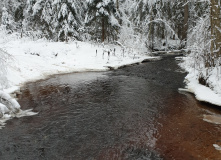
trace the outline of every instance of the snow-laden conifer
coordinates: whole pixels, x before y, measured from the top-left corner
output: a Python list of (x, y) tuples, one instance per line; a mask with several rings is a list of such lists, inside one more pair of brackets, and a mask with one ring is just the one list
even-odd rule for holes
[(86, 17), (85, 22), (88, 28), (88, 33), (89, 31), (92, 36), (92, 39), (98, 39), (102, 41), (102, 42), (107, 39), (108, 40), (112, 39), (113, 40), (117, 38), (117, 34), (120, 27), (119, 19), (120, 19), (119, 13), (116, 7), (116, 3), (112, 0), (87, 0), (88, 9)]
[(71, 0), (67, 1), (63, 1), (59, 0), (61, 1), (54, 1), (52, 5), (54, 18), (53, 19), (53, 24), (56, 30), (54, 31), (58, 33), (58, 40), (67, 41), (68, 41), (68, 38), (71, 38), (81, 40), (82, 38), (79, 30), (83, 25), (83, 20), (82, 15), (83, 17), (82, 9), (84, 6), (82, 2), (81, 1)]

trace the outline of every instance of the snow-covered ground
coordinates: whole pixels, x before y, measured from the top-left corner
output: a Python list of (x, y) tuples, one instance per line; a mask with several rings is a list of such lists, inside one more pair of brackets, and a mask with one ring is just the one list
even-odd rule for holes
[[(52, 42), (45, 40), (40, 40), (34, 41), (29, 38), (25, 38), (19, 39), (17, 34), (11, 35), (7, 35), (3, 32), (0, 32), (0, 49), (6, 53), (10, 54), (10, 62), (7, 66), (7, 76), (8, 84), (6, 88), (0, 88), (3, 92), (6, 97), (9, 97), (6, 95), (18, 90), (19, 90), (20, 86), (27, 82), (34, 81), (48, 77), (50, 75), (56, 74), (76, 72), (91, 71), (105, 71), (110, 69), (108, 68), (118, 68), (118, 67), (135, 63), (139, 63), (147, 59), (156, 59), (156, 57), (151, 57), (144, 54), (139, 53), (133, 49), (127, 48), (123, 48), (119, 46), (113, 45), (102, 45), (76, 41), (68, 42), (69, 43), (61, 42)], [(34, 113), (30, 113), (22, 112), (26, 115), (31, 115)], [(2, 110), (7, 109), (5, 106), (0, 106)], [(14, 99), (7, 98), (10, 101), (14, 101)], [(108, 51), (110, 55), (108, 57)], [(16, 106), (20, 109), (20, 106)], [(19, 113), (22, 113), (21, 109)], [(12, 113), (11, 111), (6, 113)]]
[(193, 63), (191, 57), (183, 57), (183, 59), (184, 61), (179, 65), (188, 72), (188, 74), (185, 78), (186, 85), (186, 89), (179, 89), (182, 90), (187, 91), (192, 93), (195, 94), (196, 99), (200, 101), (206, 102), (219, 106), (221, 106), (221, 66), (219, 70), (214, 69), (211, 73), (210, 71), (210, 75), (207, 81), (209, 82), (210, 86), (210, 88), (200, 84), (199, 83), (198, 81), (199, 73), (194, 67), (192, 64)]
[[(43, 79), (50, 75), (64, 73), (76, 72), (91, 71), (105, 71), (110, 69), (108, 68), (117, 68), (121, 66), (141, 62), (146, 59), (154, 59), (157, 57), (151, 57), (144, 54), (140, 54), (133, 50), (125, 49), (120, 48), (122, 47), (111, 45), (105, 45), (105, 46), (76, 41), (67, 43), (63, 42), (51, 42), (44, 40), (32, 41), (29, 39), (16, 39), (10, 40), (4, 37), (0, 37), (0, 46), (3, 50), (11, 55), (13, 59), (12, 64), (8, 68), (8, 72), (7, 76), (9, 83), (9, 87), (8, 90), (13, 91), (9, 89), (14, 86), (19, 86), (29, 81), (34, 81), (39, 79)], [(108, 56), (108, 51), (110, 51), (110, 56)], [(115, 54), (113, 53), (115, 48)]]

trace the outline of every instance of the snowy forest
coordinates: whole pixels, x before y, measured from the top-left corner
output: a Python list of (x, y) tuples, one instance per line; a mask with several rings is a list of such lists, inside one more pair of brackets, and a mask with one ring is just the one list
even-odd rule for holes
[[(110, 43), (118, 41), (124, 45), (130, 42), (125, 42), (125, 39), (132, 41), (130, 45), (135, 42), (139, 43), (143, 47), (145, 47), (149, 50), (159, 50), (185, 48), (187, 40), (187, 33), (190, 40), (192, 34), (196, 34), (194, 29), (201, 23), (207, 23), (207, 27), (209, 26), (210, 8), (211, 4), (209, 0), (201, 1), (187, 0), (183, 1), (175, 0), (170, 1), (164, 0), (88, 0), (84, 1), (70, 0), (29, 0), (25, 1), (19, 0), (3, 0), (1, 3), (0, 13), (2, 26), (9, 34), (13, 32), (19, 33), (21, 38), (24, 36), (30, 36), (34, 39), (43, 38), (54, 41), (65, 41), (72, 40), (89, 41), (106, 42)], [(176, 44), (175, 44), (170, 41), (176, 41)]]
[[(16, 67), (12, 65), (13, 57), (5, 45), (13, 35), (16, 40), (28, 38), (31, 41), (43, 40), (49, 44), (56, 43), (74, 43), (78, 49), (80, 42), (86, 42), (91, 44), (102, 45), (111, 44), (122, 48), (133, 54), (133, 58), (140, 54), (147, 54), (157, 51), (165, 51), (182, 50), (185, 54), (184, 61), (180, 65), (189, 72), (189, 77), (193, 77), (198, 83), (207, 87), (217, 94), (221, 94), (220, 84), (221, 68), (221, 8), (221, 4), (220, 0), (87, 0), (83, 1), (75, 0), (0, 0), (0, 23), (1, 27), (0, 62), (1, 66), (0, 73), (0, 82), (2, 90), (10, 87), (7, 78), (7, 66)], [(25, 49), (24, 54), (40, 55), (43, 55), (30, 49)], [(186, 77), (187, 85), (191, 78)], [(55, 57), (60, 54), (53, 51)], [(219, 102), (214, 104), (221, 104)]]

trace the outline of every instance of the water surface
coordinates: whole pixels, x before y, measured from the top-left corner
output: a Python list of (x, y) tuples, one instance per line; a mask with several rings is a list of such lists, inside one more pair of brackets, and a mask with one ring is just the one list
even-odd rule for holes
[(109, 160), (125, 159), (129, 160), (166, 159), (182, 159), (187, 160), (196, 159), (203, 160), (201, 159), (217, 160), (221, 159), (221, 152), (215, 149), (214, 144), (221, 145), (221, 125), (210, 123), (203, 121), (205, 115), (221, 115), (221, 110), (213, 106), (203, 103), (197, 102), (192, 94), (182, 92), (178, 92), (178, 88), (184, 87), (183, 81), (186, 74), (181, 72), (174, 57), (166, 57), (160, 61), (144, 63), (144, 64), (108, 72), (102, 72), (78, 73), (54, 76), (46, 80), (27, 84), (22, 90), (22, 94), (19, 98), (19, 102), (23, 109), (33, 108), (39, 114), (35, 116), (9, 120), (6, 126), (1, 132), (0, 144), (0, 159), (26, 159), (30, 160), (43, 159), (58, 159), (91, 160), (95, 159), (102, 160)]

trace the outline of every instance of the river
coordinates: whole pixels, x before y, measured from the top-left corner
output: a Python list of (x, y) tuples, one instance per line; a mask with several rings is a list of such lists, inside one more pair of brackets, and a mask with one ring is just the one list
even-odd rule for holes
[(18, 98), (23, 110), (31, 108), (39, 115), (29, 117), (25, 117), (8, 121), (4, 129), (0, 130), (0, 160), (7, 160), (22, 159), (33, 160), (41, 159), (60, 160), (64, 159), (83, 160), (149, 160), (193, 160), (198, 159), (217, 160), (221, 159), (221, 151), (215, 149), (214, 144), (221, 145), (221, 125), (205, 122), (203, 119), (204, 115), (221, 115), (221, 110), (214, 106), (196, 101), (192, 94), (178, 91), (178, 88), (184, 88), (183, 80), (186, 74), (178, 66), (173, 56), (165, 57), (159, 61), (144, 63), (140, 65), (132, 66), (113, 71), (101, 72), (77, 73), (53, 76), (47, 80), (43, 80), (28, 84), (22, 88), (22, 95)]

